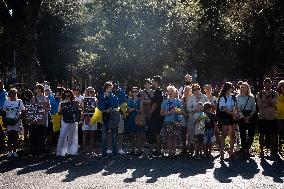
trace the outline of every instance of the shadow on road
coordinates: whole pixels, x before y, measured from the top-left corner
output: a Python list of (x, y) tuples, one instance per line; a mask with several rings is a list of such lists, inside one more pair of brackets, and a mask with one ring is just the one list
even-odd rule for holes
[(235, 177), (240, 176), (244, 179), (252, 179), (255, 175), (259, 173), (259, 171), (260, 171), (256, 162), (252, 159), (233, 159), (228, 162), (221, 161), (220, 163), (220, 167), (215, 168), (214, 173), (214, 178), (220, 182), (223, 183), (229, 183), (233, 180), (231, 178)]
[[(38, 171), (43, 171), (47, 174), (61, 173), (66, 172), (62, 181), (65, 182), (70, 182), (82, 177), (100, 173), (104, 176), (113, 175), (118, 175), (128, 173), (129, 176), (123, 180), (126, 183), (132, 183), (143, 177), (147, 179), (146, 183), (155, 183), (158, 179), (172, 175), (176, 175), (181, 178), (186, 178), (188, 177), (206, 173), (212, 171), (212, 176), (218, 181), (222, 183), (230, 183), (234, 177), (240, 176), (244, 179), (250, 180), (261, 171), (254, 159), (235, 159), (228, 161), (218, 163), (214, 158), (197, 160), (192, 158), (180, 156), (178, 159), (168, 159), (162, 158), (148, 159), (144, 158), (140, 159), (132, 158), (125, 156), (118, 160), (105, 160), (79, 155), (81, 156), (69, 157), (56, 157), (54, 156), (42, 158), (25, 158), (23, 157), (15, 159), (0, 158), (0, 173), (8, 172), (17, 169), (17, 174), (19, 175), (26, 174)], [(274, 182), (283, 183), (284, 171), (284, 165), (283, 160), (271, 161), (268, 159), (261, 159), (260, 164), (263, 170), (262, 174), (266, 176), (272, 177)]]
[(268, 161), (266, 159), (262, 158), (260, 162), (261, 167), (262, 165), (263, 170), (262, 174), (265, 176), (267, 176), (272, 177), (274, 182), (281, 183), (283, 183), (283, 179), (282, 181), (281, 177), (284, 177), (284, 162), (280, 160), (278, 161), (273, 161), (272, 164), (268, 163)]

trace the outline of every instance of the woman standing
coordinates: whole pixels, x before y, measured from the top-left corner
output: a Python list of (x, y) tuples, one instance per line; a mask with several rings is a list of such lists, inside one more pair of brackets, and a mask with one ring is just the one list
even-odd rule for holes
[(62, 114), (62, 116), (60, 134), (58, 141), (56, 155), (58, 156), (73, 155), (77, 155), (78, 147), (78, 130), (79, 110), (79, 106), (78, 102), (76, 102), (73, 94), (72, 91), (67, 89), (68, 90), (65, 90), (62, 96), (62, 100), (59, 105), (58, 112), (58, 113)]
[(32, 98), (31, 102), (34, 103), (45, 103), (46, 121), (46, 123), (42, 125), (35, 124), (31, 124), (30, 134), (31, 152), (31, 153), (33, 157), (37, 156), (37, 157), (41, 156), (45, 149), (46, 133), (46, 132), (48, 125), (48, 113), (50, 109), (50, 103), (48, 97), (44, 96), (44, 86), (40, 84), (37, 84), (35, 90), (35, 96)]
[(193, 84), (192, 87), (192, 94), (189, 98), (187, 102), (187, 109), (189, 113), (188, 123), (187, 127), (188, 131), (188, 139), (189, 151), (192, 155), (193, 154), (194, 148), (194, 127), (195, 129), (194, 122), (194, 116), (193, 116), (197, 111), (197, 107), (199, 102), (203, 103), (208, 102), (208, 98), (203, 94), (201, 93), (201, 89), (199, 85), (197, 84)]
[(279, 143), (278, 147), (279, 149), (279, 153), (281, 153), (281, 145), (282, 145), (280, 141), (282, 141), (284, 138), (284, 80), (281, 80), (278, 84), (277, 90), (278, 94), (278, 100), (276, 105), (277, 109), (277, 119), (278, 125)]
[(18, 133), (22, 124), (21, 117), (22, 119), (23, 112), (25, 108), (23, 103), (21, 99), (18, 99), (17, 94), (17, 89), (11, 88), (8, 94), (9, 98), (9, 99), (4, 101), (3, 108), (4, 119), (4, 123), (7, 128), (8, 138), (8, 155), (6, 156), (10, 157), (15, 156), (13, 157), (18, 157), (17, 153), (18, 141)]
[(234, 151), (235, 131), (236, 130), (235, 119), (237, 119), (239, 115), (234, 111), (237, 107), (237, 102), (236, 97), (232, 95), (233, 90), (233, 86), (231, 82), (226, 82), (223, 87), (220, 94), (218, 99), (219, 105), (218, 107), (220, 112), (220, 120), (222, 128), (221, 143), (220, 155), (220, 159), (223, 160), (224, 158), (224, 151), (225, 139), (227, 135), (228, 131), (229, 132), (230, 140), (230, 147), (229, 154), (231, 159), (234, 155)]
[[(253, 156), (249, 151), (253, 142), (255, 133), (255, 126), (253, 121), (253, 117), (256, 111), (256, 106), (255, 99), (251, 92), (250, 86), (245, 82), (243, 82), (240, 87), (240, 93), (237, 97), (237, 101), (238, 103), (239, 109), (245, 117), (240, 121), (239, 125), (242, 151), (243, 151), (243, 155), (246, 157), (253, 157)], [(246, 135), (246, 131), (248, 131), (248, 136)]]
[(143, 153), (144, 142), (145, 128), (144, 126), (139, 126), (135, 123), (135, 119), (137, 115), (141, 112), (142, 106), (141, 99), (139, 99), (138, 94), (139, 96), (139, 91), (137, 87), (132, 87), (131, 92), (131, 98), (127, 100), (128, 108), (128, 113), (129, 111), (128, 118), (128, 122), (130, 137), (132, 148), (130, 153), (131, 155), (135, 154), (135, 148), (137, 148), (137, 155), (142, 155)]
[(182, 152), (180, 153), (185, 154), (187, 153), (187, 148), (186, 141), (188, 120), (189, 113), (187, 109), (187, 105), (188, 99), (192, 94), (191, 86), (187, 85), (189, 86), (185, 86), (184, 89), (183, 94), (180, 100), (181, 100), (184, 113), (181, 123), (181, 134)]

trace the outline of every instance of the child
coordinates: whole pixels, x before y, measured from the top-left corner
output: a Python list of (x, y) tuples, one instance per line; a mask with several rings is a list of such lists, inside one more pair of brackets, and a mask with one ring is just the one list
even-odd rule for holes
[(205, 123), (204, 141), (205, 147), (205, 153), (206, 157), (211, 157), (212, 155), (212, 146), (214, 142), (214, 132), (217, 127), (217, 123), (215, 114), (212, 111), (212, 107), (211, 103), (207, 102), (204, 105), (204, 111), (206, 114), (208, 118), (208, 119)]
[(83, 128), (82, 126), (83, 134), (83, 147), (85, 151), (92, 155), (95, 155), (95, 157), (98, 153), (97, 147), (96, 149), (97, 144), (95, 144), (96, 140), (95, 136), (97, 135), (97, 124), (91, 125), (90, 124), (91, 116), (92, 116), (96, 106), (97, 106), (97, 100), (95, 96), (95, 92), (94, 88), (90, 87), (88, 87), (85, 92), (84, 95), (84, 99), (82, 100), (83, 114)]
[(21, 99), (18, 99), (17, 94), (17, 89), (11, 88), (8, 94), (9, 98), (10, 99), (5, 101), (3, 106), (4, 118), (4, 124), (6, 125), (8, 134), (8, 149), (9, 151), (7, 156), (10, 157), (15, 156), (13, 157), (18, 157), (17, 153), (16, 152), (18, 144), (18, 134), (19, 130), (22, 125), (22, 121), (21, 120), (23, 113), (25, 109), (24, 105)]
[(182, 114), (181, 107), (182, 109), (182, 103), (179, 99), (175, 98), (177, 89), (173, 86), (171, 86), (171, 85), (167, 87), (167, 92), (168, 98), (162, 102), (160, 114), (161, 116), (165, 116), (164, 120), (164, 124), (161, 131), (161, 135), (162, 137), (163, 143), (166, 143), (166, 145), (169, 151), (169, 157), (174, 157), (176, 152), (177, 142), (177, 138), (180, 134), (181, 130), (180, 129), (180, 123), (181, 121), (180, 114)]
[(203, 111), (203, 109), (204, 107), (202, 102), (199, 102), (197, 106), (196, 112), (197, 111), (194, 115), (194, 132), (195, 150), (195, 157), (198, 157), (196, 158), (201, 159), (201, 155), (203, 146), (204, 138), (205, 127), (205, 123), (208, 118), (206, 114)]

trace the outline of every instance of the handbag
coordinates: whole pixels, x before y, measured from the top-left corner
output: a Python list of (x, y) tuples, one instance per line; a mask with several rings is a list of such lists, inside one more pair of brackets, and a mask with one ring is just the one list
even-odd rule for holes
[(140, 113), (136, 115), (135, 118), (135, 124), (140, 127), (144, 127), (146, 124), (146, 117), (141, 113)]

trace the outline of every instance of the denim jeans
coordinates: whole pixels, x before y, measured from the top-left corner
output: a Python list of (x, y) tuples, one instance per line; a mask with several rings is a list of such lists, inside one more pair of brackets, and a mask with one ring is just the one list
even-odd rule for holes
[[(102, 129), (102, 156), (107, 156), (108, 142), (108, 135), (110, 134), (109, 129), (109, 127), (108, 122), (104, 122)], [(117, 151), (118, 133), (118, 129), (111, 129), (112, 143), (112, 152), (113, 156), (117, 156), (118, 150)]]

